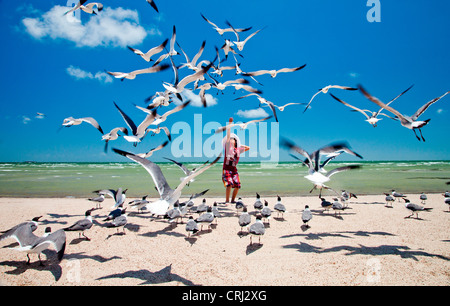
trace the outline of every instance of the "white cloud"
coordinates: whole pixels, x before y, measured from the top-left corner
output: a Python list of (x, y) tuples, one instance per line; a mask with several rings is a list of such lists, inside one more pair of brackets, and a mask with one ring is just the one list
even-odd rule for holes
[[(189, 105), (191, 106), (198, 107), (203, 107), (203, 104), (199, 95), (193, 93), (193, 91), (185, 89), (181, 94), (182, 98), (185, 103), (188, 99), (189, 100), (191, 101)], [(210, 94), (206, 93), (205, 95), (207, 107), (212, 106), (217, 104), (217, 99)], [(177, 105), (181, 104), (181, 101), (175, 97), (173, 100)]]
[(113, 80), (111, 76), (104, 72), (97, 72), (95, 75), (90, 72), (85, 71), (77, 67), (71, 66), (69, 66), (66, 70), (68, 74), (76, 78), (77, 79), (93, 79), (97, 80), (102, 83), (111, 83)]
[(354, 72), (350, 72), (349, 75), (350, 77), (355, 78), (359, 77), (361, 75), (358, 73)]
[[(71, 41), (75, 43), (77, 47), (115, 46), (124, 47), (128, 45), (138, 45), (144, 40), (147, 34), (156, 35), (160, 34), (159, 29), (151, 29), (149, 33), (139, 24), (139, 16), (137, 11), (128, 9), (107, 7), (96, 15), (90, 16), (87, 22), (83, 23), (70, 14), (63, 15), (70, 8), (57, 5), (47, 12), (43, 13), (42, 16), (34, 18), (29, 17), (21, 20), (27, 32), (36, 39), (42, 39), (48, 37), (52, 39), (63, 39)], [(86, 14), (83, 12), (83, 18)]]
[(270, 115), (263, 109), (261, 108), (257, 108), (259, 109), (245, 110), (240, 110), (235, 114), (241, 117), (248, 118), (257, 118), (266, 117)]
[(441, 114), (445, 113), (445, 110), (441, 108), (437, 110), (437, 114)]

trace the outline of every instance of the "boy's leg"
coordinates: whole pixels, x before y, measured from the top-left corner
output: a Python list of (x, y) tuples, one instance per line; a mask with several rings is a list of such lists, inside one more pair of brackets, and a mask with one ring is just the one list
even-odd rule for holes
[(234, 188), (232, 197), (231, 202), (234, 202), (239, 190), (239, 188)]
[(229, 203), (229, 200), (232, 186), (231, 188), (231, 186), (227, 186), (226, 189), (226, 203)]

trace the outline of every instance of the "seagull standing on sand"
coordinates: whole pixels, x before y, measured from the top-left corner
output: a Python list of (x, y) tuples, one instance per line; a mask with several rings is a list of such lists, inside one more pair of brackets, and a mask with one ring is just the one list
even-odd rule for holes
[(400, 198), (406, 198), (406, 196), (404, 194), (396, 192), (395, 190), (391, 190), (391, 195), (400, 202)]
[(256, 194), (256, 200), (254, 204), (254, 209), (258, 211), (261, 211), (262, 210), (264, 205), (261, 200), (260, 197), (260, 196), (257, 192)]
[(134, 208), (135, 207), (137, 208), (138, 212), (145, 208), (146, 204), (151, 203), (145, 199), (149, 196), (147, 195), (146, 195), (141, 198), (143, 199), (134, 200), (128, 203), (130, 206)]
[(203, 225), (208, 225), (208, 226), (211, 230), (211, 225), (215, 218), (214, 214), (212, 212), (212, 208), (210, 207), (209, 206), (207, 211), (201, 215), (196, 219), (194, 220), (201, 226), (201, 230), (202, 232)]
[(253, 236), (258, 236), (258, 242), (260, 245), (260, 239), (265, 233), (265, 226), (262, 221), (260, 216), (259, 215), (256, 219), (256, 222), (252, 224), (249, 228), (250, 238), (250, 245), (252, 245), (253, 244), (252, 239)]
[(327, 211), (331, 208), (333, 204), (325, 199), (326, 198), (320, 198), (322, 202), (321, 203), (322, 208), (324, 208), (324, 211), (323, 212)]
[(79, 237), (80, 239), (82, 234), (88, 242), (91, 239), (86, 236), (85, 236), (84, 232), (88, 230), (92, 227), (93, 224), (91, 214), (91, 210), (87, 210), (85, 213), (85, 218), (78, 221), (69, 227), (62, 229), (65, 231), (78, 231), (79, 233)]
[(405, 202), (405, 207), (412, 212), (412, 214), (404, 218), (409, 218), (416, 214), (416, 218), (418, 219), (418, 212), (421, 211), (429, 211), (433, 209), (431, 208), (426, 208), (417, 204), (411, 203), (408, 199), (404, 198), (403, 198)]
[(110, 225), (107, 227), (113, 227), (117, 228), (117, 233), (119, 233), (119, 228), (122, 227), (123, 232), (121, 233), (125, 234), (125, 225), (126, 225), (128, 221), (127, 219), (127, 215), (125, 211), (125, 209), (124, 208), (121, 212), (121, 215), (114, 218)]
[(245, 206), (241, 197), (239, 197), (235, 204), (235, 206), (237, 213), (240, 211), (242, 211)]
[(126, 208), (117, 208), (109, 213), (107, 217), (102, 221), (106, 221), (113, 220), (126, 212)]
[(282, 215), (283, 220), (284, 218), (284, 214), (286, 211), (286, 207), (281, 202), (281, 197), (277, 195), (277, 202), (274, 207), (274, 211), (275, 209), (277, 212), (277, 218), (281, 212)]
[(272, 213), (271, 209), (268, 207), (268, 203), (265, 199), (264, 203), (264, 207), (261, 211), (261, 214), (262, 218), (266, 219), (268, 223)]
[(105, 199), (105, 195), (103, 194), (98, 194), (100, 195), (94, 198), (88, 198), (89, 202), (90, 201), (96, 202), (96, 209), (100, 209), (102, 208), (101, 204), (104, 200)]
[[(175, 203), (173, 208), (168, 210), (166, 216), (169, 220), (169, 223), (173, 223), (174, 222), (178, 223), (178, 219), (182, 218), (181, 209), (180, 211), (179, 204), (177, 203)], [(187, 212), (187, 206), (184, 206), (184, 208)]]
[(239, 217), (238, 222), (241, 228), (241, 234), (243, 230), (243, 228), (248, 228), (251, 222), (251, 217), (247, 210), (247, 207), (245, 207), (243, 208), (243, 212)]
[(420, 196), (421, 204), (426, 204), (427, 198), (427, 196), (423, 191)]
[[(391, 195), (387, 193), (384, 193), (386, 197), (385, 196), (386, 205), (384, 206), (388, 207), (393, 207), (393, 203), (395, 202), (395, 198)], [(390, 206), (389, 205), (390, 202)]]
[(449, 213), (450, 211), (450, 197), (446, 197), (444, 200), (444, 203), (448, 205), (449, 205)]
[(310, 228), (310, 225), (309, 227), (308, 223), (312, 218), (312, 214), (310, 210), (308, 205), (305, 205), (305, 208), (303, 212), (302, 213), (302, 220), (306, 227), (306, 228)]
[(30, 263), (30, 259), (29, 254), (38, 254), (39, 261), (41, 266), (43, 266), (40, 256), (42, 252), (51, 246), (56, 249), (57, 253), (57, 257), (59, 261), (61, 261), (65, 251), (66, 243), (66, 235), (64, 230), (59, 230), (51, 234), (51, 228), (47, 227), (45, 230), (45, 234), (41, 237), (36, 237), (31, 244), (14, 248), (9, 249), (22, 252), (26, 252), (28, 261), (27, 262), (28, 266)]
[(336, 212), (338, 211), (340, 216), (340, 212), (344, 210), (345, 208), (342, 203), (340, 203), (338, 198), (335, 198), (333, 199), (334, 201), (332, 205), (332, 209), (335, 211), (335, 215), (336, 217)]
[[(419, 116), (423, 114), (431, 105), (439, 100), (449, 93), (450, 91), (445, 92), (444, 94), (438, 97), (433, 99), (425, 104), (421, 107), (411, 116), (407, 116), (402, 114), (396, 110), (389, 106), (385, 104), (375, 97), (371, 96), (360, 84), (359, 88), (366, 98), (395, 115), (399, 118), (401, 125), (409, 129), (413, 130), (416, 137), (419, 141), (421, 140), (425, 142), (425, 140), (422, 134), (421, 128), (422, 128), (429, 123), (430, 119), (424, 120), (425, 121), (418, 120)], [(420, 138), (416, 133), (416, 128), (420, 133)]]
[(199, 214), (201, 214), (207, 211), (208, 207), (208, 205), (206, 203), (206, 199), (203, 199), (201, 204), (196, 208), (195, 212)]
[(185, 228), (188, 233), (188, 238), (189, 238), (191, 233), (194, 234), (199, 231), (197, 222), (194, 220), (193, 216), (190, 216)]
[(93, 126), (103, 135), (104, 133), (102, 129), (98, 123), (94, 118), (90, 117), (78, 118), (68, 117), (63, 120), (62, 126), (66, 127), (70, 127), (75, 125), (79, 125), (83, 122), (86, 122), (92, 125)]

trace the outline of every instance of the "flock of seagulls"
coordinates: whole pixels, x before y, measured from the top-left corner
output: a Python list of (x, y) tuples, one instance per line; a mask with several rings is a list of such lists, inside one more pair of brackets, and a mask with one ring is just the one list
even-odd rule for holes
[[(402, 126), (412, 130), (418, 140), (425, 141), (421, 129), (429, 123), (430, 119), (423, 120), (418, 119), (430, 106), (447, 95), (450, 91), (426, 103), (411, 116), (404, 115), (389, 105), (412, 88), (410, 87), (386, 104), (370, 94), (361, 84), (356, 88), (338, 85), (329, 85), (318, 90), (307, 103), (294, 102), (283, 105), (278, 105), (262, 97), (262, 91), (250, 85), (248, 79), (242, 78), (218, 81), (216, 77), (223, 77), (224, 71), (235, 71), (235, 75), (239, 75), (250, 78), (260, 85), (256, 78), (266, 75), (274, 78), (283, 73), (293, 73), (305, 68), (306, 64), (290, 68), (264, 69), (248, 72), (242, 71), (236, 56), (243, 58), (240, 53), (253, 37), (261, 33), (261, 29), (243, 37), (253, 27), (235, 28), (226, 20), (227, 28), (221, 28), (201, 14), (202, 18), (222, 37), (227, 33), (234, 35), (236, 39), (225, 39), (221, 48), (215, 47), (217, 57), (211, 60), (201, 58), (206, 45), (205, 40), (195, 55), (191, 59), (176, 40), (176, 29), (174, 25), (171, 39), (166, 39), (159, 45), (149, 48), (147, 52), (128, 46), (129, 50), (140, 57), (147, 63), (153, 62), (153, 66), (129, 72), (117, 72), (105, 71), (110, 75), (122, 81), (135, 79), (138, 75), (159, 73), (172, 67), (174, 74), (173, 82), (162, 81), (161, 90), (145, 100), (149, 104), (145, 107), (134, 105), (146, 116), (138, 125), (113, 101), (115, 107), (128, 127), (119, 124), (105, 134), (97, 121), (92, 117), (84, 117), (80, 118), (68, 117), (63, 120), (62, 127), (69, 127), (87, 122), (100, 132), (105, 143), (105, 153), (109, 142), (122, 137), (136, 147), (148, 133), (158, 134), (163, 130), (168, 140), (143, 153), (133, 153), (113, 147), (114, 152), (139, 164), (148, 172), (160, 198), (150, 203), (145, 196), (141, 199), (130, 202), (129, 206), (139, 211), (145, 209), (154, 217), (163, 217), (168, 219), (170, 223), (176, 223), (188, 214), (188, 209), (199, 214), (197, 218), (190, 216), (185, 227), (188, 237), (202, 231), (204, 226), (210, 228), (220, 215), (216, 202), (211, 206), (206, 205), (206, 201), (197, 207), (193, 206), (193, 199), (202, 196), (207, 190), (191, 196), (187, 202), (180, 202), (183, 189), (191, 183), (201, 174), (219, 161), (221, 154), (210, 163), (208, 161), (196, 169), (190, 170), (177, 161), (169, 159), (183, 170), (185, 176), (174, 190), (170, 187), (160, 167), (148, 159), (155, 151), (163, 149), (171, 140), (169, 129), (165, 126), (160, 126), (172, 115), (181, 111), (189, 105), (190, 101), (184, 101), (181, 94), (185, 91), (198, 91), (204, 107), (208, 107), (206, 96), (207, 91), (215, 90), (222, 93), (228, 87), (249, 93), (235, 99), (235, 101), (255, 95), (261, 105), (269, 107), (274, 115), (233, 125), (245, 130), (249, 124), (264, 121), (273, 118), (278, 122), (277, 111), (284, 111), (287, 106), (306, 105), (304, 113), (308, 110), (316, 96), (321, 93), (326, 94), (331, 90), (359, 91), (370, 101), (381, 108), (375, 112), (361, 109), (342, 100), (330, 93), (332, 98), (349, 108), (364, 115), (368, 123), (376, 127), (382, 115), (393, 120), (399, 120)], [(337, 215), (348, 207), (344, 203), (356, 195), (344, 191), (340, 194), (327, 185), (333, 175), (343, 171), (359, 169), (360, 165), (352, 165), (325, 170), (329, 162), (344, 153), (360, 158), (363, 157), (352, 150), (348, 143), (336, 143), (322, 147), (310, 154), (299, 146), (286, 139), (281, 139), (280, 146), (301, 156), (290, 155), (308, 168), (308, 174), (304, 177), (313, 184), (311, 192), (318, 188), (322, 206), (325, 212), (332, 208)], [(85, 212), (85, 217), (72, 225), (52, 233), (50, 228), (46, 228), (44, 236), (40, 237), (33, 234), (37, 227), (38, 217), (29, 222), (22, 223), (2, 233), (0, 240), (13, 237), (20, 244), (15, 250), (26, 252), (29, 264), (29, 254), (37, 253), (41, 264), (40, 253), (50, 247), (56, 248), (58, 260), (63, 259), (66, 243), (66, 232), (76, 231), (87, 240), (91, 240), (84, 234), (94, 225), (91, 214), (92, 209)], [(253, 244), (253, 237), (257, 235), (259, 244), (266, 231), (265, 221), (268, 224), (274, 212), (283, 217), (286, 210), (279, 195), (272, 211), (266, 200), (262, 201), (258, 193), (253, 207), (256, 218), (252, 224), (252, 216), (240, 197), (235, 204), (238, 224), (243, 235), (243, 229), (247, 229), (250, 236), (250, 244)], [(105, 221), (111, 221), (107, 227), (120, 228), (124, 229), (128, 221), (128, 214), (125, 207), (127, 189), (120, 188), (116, 190), (110, 189), (96, 190), (97, 197), (88, 199), (96, 204), (96, 209), (101, 209), (106, 195), (115, 200)], [(396, 199), (403, 199), (405, 206), (411, 213), (407, 218), (432, 209), (411, 202), (404, 195), (393, 192), (386, 195), (386, 201), (391, 207)], [(64, 14), (70, 14), (77, 10), (90, 14), (99, 14), (103, 9), (103, 3), (90, 3), (86, 4), (87, 0), (82, 0)], [(301, 215), (301, 219), (305, 227), (309, 229), (313, 215), (307, 204)], [(235, 65), (221, 67), (220, 49), (223, 53), (226, 62), (230, 53), (234, 56)], [(330, 190), (337, 195), (333, 203), (322, 197), (322, 189)], [(175, 97), (182, 103), (160, 115), (161, 109), (168, 107), (174, 102)], [(185, 62), (180, 65), (175, 64), (174, 58), (183, 53)], [(146, 0), (155, 11), (160, 12), (153, 0)], [(445, 203), (450, 205), (450, 195), (445, 195)], [(218, 128), (217, 133), (222, 132), (231, 126)], [(182, 78), (179, 73), (189, 71)], [(382, 113), (384, 111), (390, 112), (392, 116)], [(426, 196), (420, 199), (425, 204)], [(321, 161), (323, 155), (325, 160)]]

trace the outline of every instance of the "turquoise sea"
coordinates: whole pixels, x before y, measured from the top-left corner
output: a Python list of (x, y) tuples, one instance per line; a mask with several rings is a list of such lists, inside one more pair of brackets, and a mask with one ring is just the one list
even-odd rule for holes
[[(92, 190), (107, 189), (128, 188), (127, 197), (140, 197), (147, 194), (152, 197), (158, 197), (151, 176), (138, 164), (129, 162), (117, 163), (43, 163), (27, 162), (25, 163), (0, 163), (0, 197), (69, 197), (84, 198), (93, 196)], [(404, 193), (433, 193), (442, 192), (449, 188), (446, 182), (450, 181), (450, 161), (386, 161), (366, 162), (332, 162), (327, 166), (327, 170), (350, 164), (358, 164), (363, 166), (359, 169), (338, 173), (334, 175), (328, 185), (337, 191), (345, 189), (357, 194), (380, 194), (394, 189)], [(312, 184), (303, 177), (307, 174), (307, 168), (292, 162), (282, 162), (277, 164), (263, 163), (247, 163), (241, 162), (238, 167), (242, 185), (240, 195), (246, 196), (253, 195), (257, 192), (267, 197), (278, 194), (285, 196), (298, 196), (309, 195)], [(183, 190), (183, 197), (209, 188), (207, 197), (224, 195), (224, 188), (221, 179), (222, 164), (216, 164), (201, 175), (190, 185)], [(183, 173), (177, 166), (171, 163), (158, 163), (171, 187), (175, 188), (179, 183)], [(186, 163), (187, 168), (193, 168), (202, 165), (199, 163)], [(312, 194), (319, 194), (316, 189)], [(330, 191), (324, 191), (325, 196)]]

